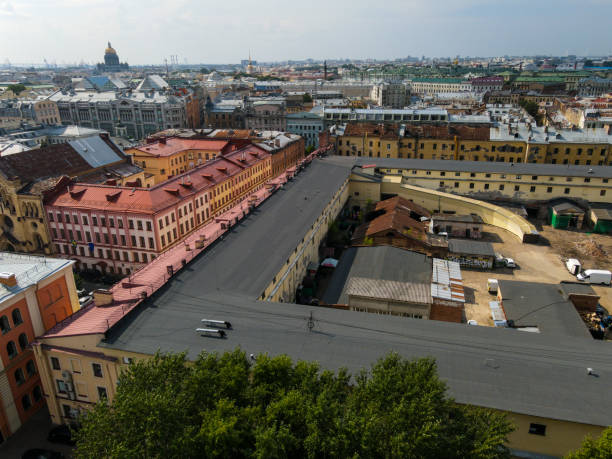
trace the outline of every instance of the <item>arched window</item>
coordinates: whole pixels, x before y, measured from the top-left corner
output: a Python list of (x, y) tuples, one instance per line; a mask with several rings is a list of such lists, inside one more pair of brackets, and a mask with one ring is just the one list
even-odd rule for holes
[(36, 374), (36, 367), (33, 361), (34, 360), (29, 360), (26, 364), (26, 371), (29, 377), (34, 376), (32, 375)]
[(23, 333), (19, 335), (18, 340), (20, 347), (22, 351), (25, 350), (28, 345), (28, 341), (27, 337), (25, 333)]
[(14, 358), (17, 354), (18, 353), (17, 348), (14, 342), (13, 341), (9, 341), (6, 347), (9, 358)]
[(0, 330), (3, 334), (8, 332), (10, 329), (9, 321), (7, 317), (4, 314), (1, 318), (0, 316)]
[(23, 320), (19, 309), (14, 309), (12, 312), (12, 318), (14, 326), (17, 326), (24, 322), (23, 321)]
[(21, 368), (18, 368), (15, 372), (14, 374), (16, 383), (18, 386), (24, 383), (25, 382), (25, 378), (23, 372)]
[(22, 398), (22, 405), (24, 410), (27, 411), (31, 406), (31, 400), (28, 394), (25, 394)]

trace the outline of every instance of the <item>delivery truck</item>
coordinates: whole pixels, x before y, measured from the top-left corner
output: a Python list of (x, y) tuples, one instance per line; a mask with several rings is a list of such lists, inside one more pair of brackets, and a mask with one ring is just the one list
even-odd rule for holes
[(607, 270), (588, 269), (581, 272), (576, 276), (578, 280), (592, 284), (597, 284), (610, 285), (612, 277), (612, 273)]

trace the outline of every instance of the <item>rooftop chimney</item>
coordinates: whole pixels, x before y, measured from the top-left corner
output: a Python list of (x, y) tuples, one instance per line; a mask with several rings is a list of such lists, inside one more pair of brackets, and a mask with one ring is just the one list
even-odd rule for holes
[(15, 274), (10, 272), (0, 272), (0, 284), (1, 284), (8, 287), (13, 287), (17, 285)]

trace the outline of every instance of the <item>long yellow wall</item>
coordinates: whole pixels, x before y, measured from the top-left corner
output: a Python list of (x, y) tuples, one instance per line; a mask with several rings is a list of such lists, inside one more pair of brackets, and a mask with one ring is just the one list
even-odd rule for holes
[(412, 201), (434, 212), (454, 211), (458, 214), (477, 214), (483, 219), (484, 223), (502, 228), (514, 234), (523, 241), (538, 234), (535, 226), (522, 217), (502, 207), (482, 201), (402, 183), (401, 177), (395, 176), (386, 176), (381, 183), (381, 192), (387, 194), (396, 194)]
[(341, 211), (349, 196), (349, 183), (348, 178), (336, 193), (323, 212), (312, 225), (302, 242), (300, 242), (285, 264), (262, 293), (261, 299), (269, 301), (291, 302), (295, 300), (295, 294), (297, 287), (302, 281), (309, 263), (319, 261), (318, 249), (322, 240), (326, 236), (329, 226)]
[[(584, 424), (513, 413), (508, 413), (508, 417), (515, 426), (515, 430), (509, 437), (507, 446), (515, 452), (526, 452), (557, 457), (562, 457), (570, 452), (579, 448), (584, 438), (588, 435), (594, 438), (599, 437), (605, 428), (601, 426)], [(528, 433), (531, 423), (546, 425), (545, 436)]]

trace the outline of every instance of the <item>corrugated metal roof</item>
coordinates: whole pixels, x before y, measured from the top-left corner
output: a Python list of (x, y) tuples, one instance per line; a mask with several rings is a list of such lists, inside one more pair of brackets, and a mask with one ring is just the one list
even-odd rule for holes
[(432, 272), (431, 295), (432, 297), (464, 303), (465, 299), (460, 267), (459, 263), (452, 261), (435, 258), (432, 261)]
[(379, 299), (399, 301), (414, 303), (431, 304), (431, 296), (427, 284), (421, 283), (402, 282), (354, 277), (349, 280), (346, 292), (350, 296), (356, 296)]

